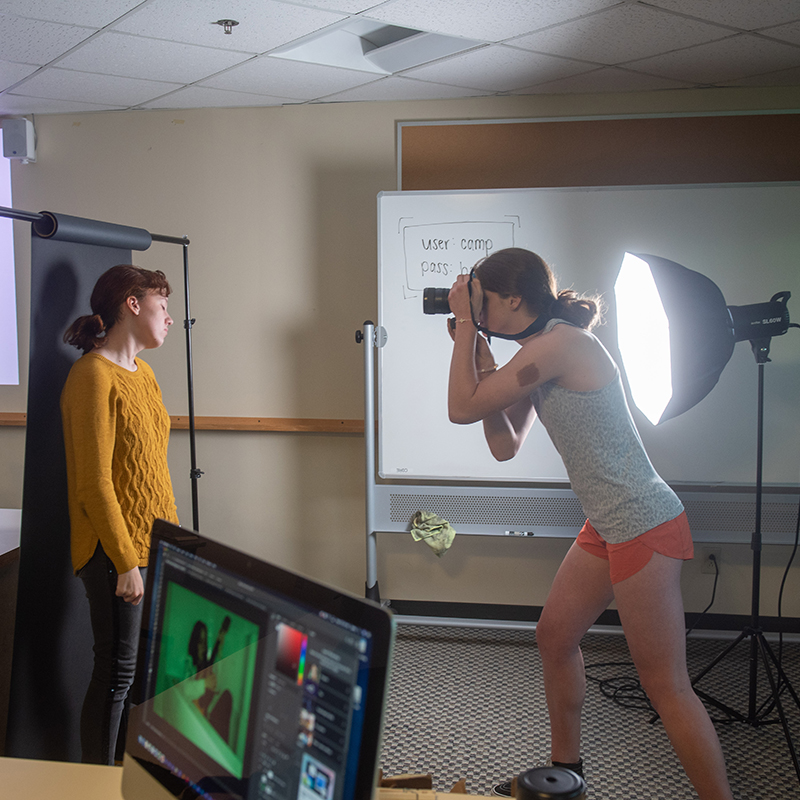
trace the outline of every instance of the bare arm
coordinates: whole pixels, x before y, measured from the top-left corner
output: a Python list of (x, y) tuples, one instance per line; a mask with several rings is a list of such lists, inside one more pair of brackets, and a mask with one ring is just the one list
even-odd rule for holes
[(527, 397), (511, 407), (486, 417), (483, 421), (484, 434), (491, 453), (496, 460), (505, 461), (514, 457), (519, 451), (535, 421), (536, 414), (532, 404)]
[[(484, 343), (470, 319), (466, 282), (459, 279), (450, 292), (450, 305), (458, 321), (455, 327), (454, 342), (448, 385), (448, 410), (450, 420), (457, 424), (468, 424), (486, 419), (490, 415), (510, 409), (526, 399), (537, 386), (561, 376), (563, 360), (558, 336), (549, 335), (529, 338), (507, 365), (485, 375), (478, 364)], [(519, 408), (512, 414), (515, 430), (524, 421), (528, 421), (527, 411), (520, 417)]]
[(481, 420), (488, 445), (493, 456), (500, 461), (508, 460), (518, 452), (535, 420), (535, 411), (530, 399), (531, 387), (520, 382), (520, 376), (509, 384), (510, 364), (496, 371), (494, 358), (486, 340), (479, 335), (471, 321), (465, 286), (456, 283), (450, 303), (458, 321), (449, 328), (455, 346), (451, 362), (448, 402), (450, 420), (458, 424), (467, 424)]

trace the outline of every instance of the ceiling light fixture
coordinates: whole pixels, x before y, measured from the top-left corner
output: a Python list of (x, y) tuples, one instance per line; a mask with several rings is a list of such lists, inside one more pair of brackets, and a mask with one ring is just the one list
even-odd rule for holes
[(221, 19), (211, 23), (223, 27), (224, 33), (227, 34), (232, 34), (232, 27), (239, 25), (238, 21), (230, 19)]
[(430, 33), (360, 18), (333, 25), (274, 50), (269, 55), (274, 57), (388, 75), (485, 44), (479, 41)]

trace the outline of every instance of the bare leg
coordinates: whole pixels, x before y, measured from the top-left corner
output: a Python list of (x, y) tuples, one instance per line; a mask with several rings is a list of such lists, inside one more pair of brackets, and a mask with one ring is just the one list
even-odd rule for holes
[(706, 710), (692, 689), (686, 666), (683, 604), (680, 589), (681, 561), (655, 553), (647, 565), (639, 572), (613, 587), (623, 629), (643, 687), (661, 718), (668, 736), (686, 772), (701, 800), (732, 800), (732, 795), (728, 782), (722, 753), (716, 732)]
[(536, 629), (537, 644), (542, 660), (545, 689), (551, 729), (551, 756), (553, 760), (568, 763), (578, 762), (580, 756), (580, 733), (581, 713), (585, 695), (585, 676), (583, 659), (579, 644), (585, 633), (613, 599), (613, 591), (609, 576), (608, 561), (587, 553), (574, 543), (561, 565), (552, 586)]

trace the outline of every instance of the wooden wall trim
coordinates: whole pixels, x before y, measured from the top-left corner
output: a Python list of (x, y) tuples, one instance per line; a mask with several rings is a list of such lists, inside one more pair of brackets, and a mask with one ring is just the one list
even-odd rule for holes
[(429, 124), (400, 123), (401, 190), (451, 190), (585, 186), (607, 186), (747, 182), (800, 181), (800, 113), (727, 115), (644, 117), (604, 119), (496, 121)]
[[(227, 417), (197, 416), (195, 420), (195, 429), (207, 431), (281, 432), (364, 434), (364, 420), (243, 417)], [(26, 413), (10, 412), (0, 412), (0, 427), (25, 427), (27, 419)], [(188, 416), (170, 416), (172, 430), (188, 430), (189, 426)]]
[[(235, 417), (198, 417), (194, 418), (196, 430), (217, 431), (285, 432), (332, 433), (364, 434), (364, 420), (322, 419)], [(172, 430), (188, 430), (190, 420), (185, 416), (171, 416)]]

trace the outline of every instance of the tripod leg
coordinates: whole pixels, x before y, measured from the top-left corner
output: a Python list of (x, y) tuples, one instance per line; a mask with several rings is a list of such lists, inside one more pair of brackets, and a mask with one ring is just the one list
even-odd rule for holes
[(800, 710), (800, 698), (792, 686), (786, 674), (774, 653), (771, 646), (767, 640), (761, 637), (763, 641), (762, 648), (769, 656), (781, 680), (783, 689), (788, 690), (799, 710)]
[(792, 695), (800, 708), (797, 696), (791, 687), (781, 667), (778, 663), (771, 649), (761, 633), (756, 633), (756, 635), (765, 669), (771, 687), (773, 699), (782, 725), (787, 744), (798, 779), (800, 782), (800, 764), (792, 739), (791, 734), (785, 714), (776, 682), (771, 669), (770, 658), (782, 679), (790, 689)]
[(750, 629), (745, 629), (716, 657), (697, 675), (691, 681), (693, 687), (697, 683), (719, 663), (744, 639), (751, 635)]
[[(709, 695), (705, 692), (697, 688), (697, 683), (715, 667), (719, 663), (744, 639), (752, 635), (751, 629), (745, 629), (716, 657), (696, 676), (692, 679), (691, 684), (696, 694), (706, 703), (725, 713), (730, 721), (747, 722), (748, 718), (727, 705)], [(656, 717), (654, 717), (651, 722), (655, 721)]]

